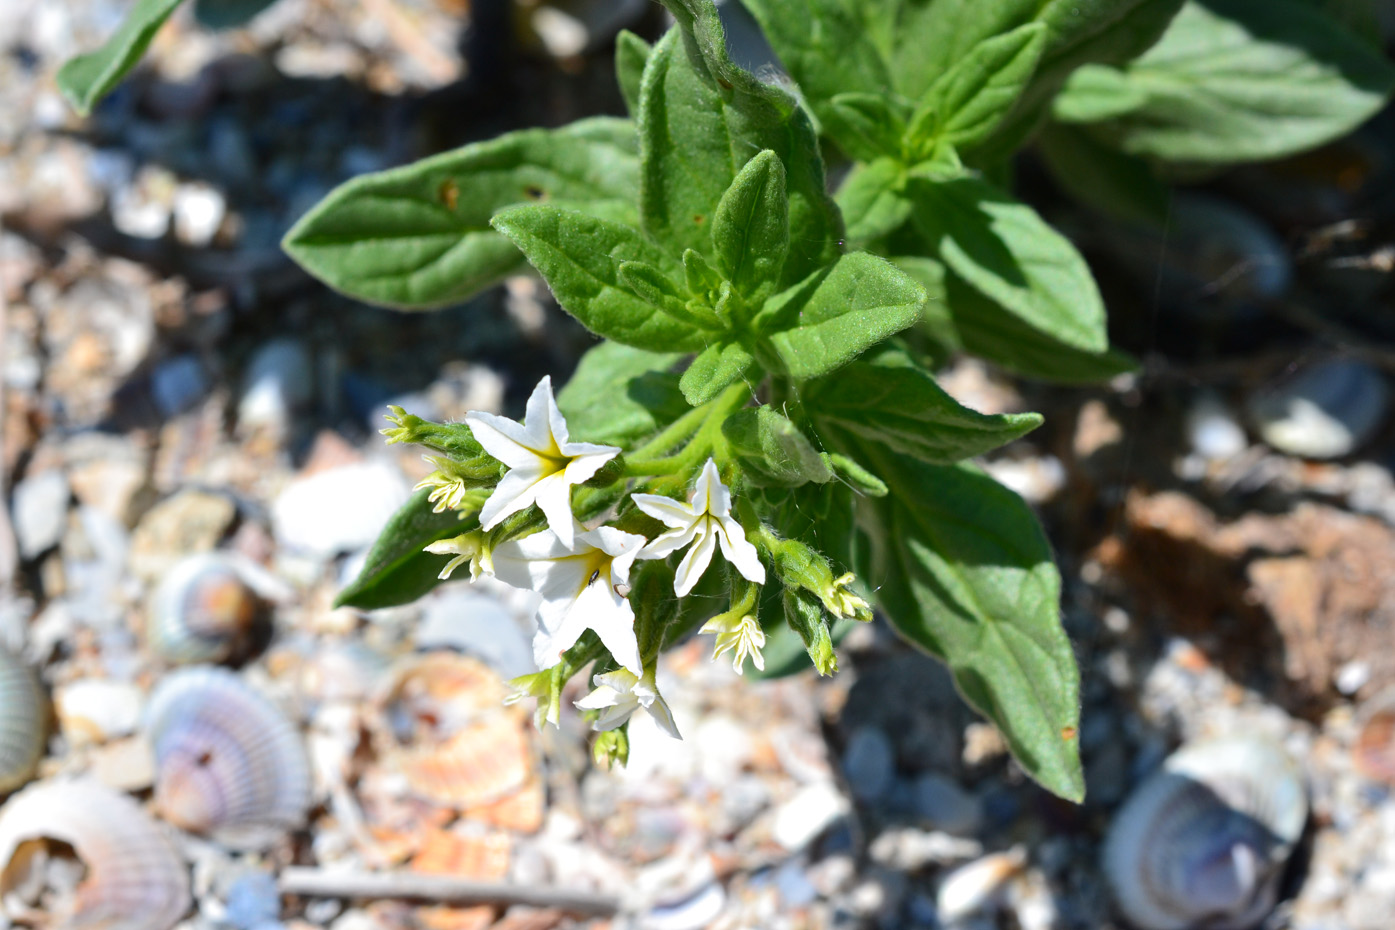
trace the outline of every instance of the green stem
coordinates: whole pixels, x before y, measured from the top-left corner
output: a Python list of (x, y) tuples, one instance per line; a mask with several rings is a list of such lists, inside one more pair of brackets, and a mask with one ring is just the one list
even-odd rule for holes
[[(720, 428), (730, 414), (746, 404), (749, 398), (749, 389), (742, 381), (730, 386), (711, 401), (686, 413), (652, 440), (627, 457), (625, 473), (628, 477), (662, 476), (686, 473), (715, 449), (725, 443)], [(689, 440), (680, 451), (672, 455), (659, 458), (644, 458), (644, 454), (668, 450), (685, 436)]]

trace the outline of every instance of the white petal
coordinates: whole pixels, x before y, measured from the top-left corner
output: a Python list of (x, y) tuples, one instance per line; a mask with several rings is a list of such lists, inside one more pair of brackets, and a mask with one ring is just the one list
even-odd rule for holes
[(697, 541), (680, 563), (675, 578), (675, 593), (680, 597), (686, 596), (698, 582), (710, 563), (717, 544), (716, 535), (710, 521), (704, 520), (705, 526)]
[(670, 710), (668, 706), (662, 697), (658, 697), (647, 709), (650, 714), (669, 735), (676, 739), (682, 739)]
[(662, 558), (675, 551), (689, 544), (701, 531), (702, 525), (701, 521), (696, 521), (684, 527), (672, 530), (657, 537), (641, 550), (639, 557), (646, 559)]
[(659, 495), (637, 493), (631, 495), (631, 499), (641, 511), (659, 520), (669, 527), (677, 528), (688, 527), (694, 523), (696, 518), (691, 505)]
[[(556, 405), (549, 376), (543, 377), (535, 387), (526, 405), (524, 425), (527, 429), (530, 447), (544, 455), (556, 455), (560, 453), (559, 444), (567, 439), (566, 426)], [(556, 427), (560, 424), (560, 435)]]
[(599, 583), (590, 586), (577, 601), (575, 613), (584, 607), (586, 612), (585, 626), (595, 631), (601, 641), (620, 665), (638, 675), (642, 673), (638, 644), (634, 628), (634, 612), (629, 602), (615, 593), (609, 584)]
[(639, 704), (631, 698), (608, 709), (603, 711), (593, 725), (594, 729), (602, 732), (616, 729), (624, 724), (633, 714), (639, 708)]
[(587, 443), (568, 443), (562, 454), (574, 457), (565, 465), (564, 473), (568, 484), (581, 484), (593, 477), (599, 469), (621, 451), (618, 447), (604, 446)]
[(538, 481), (534, 491), (536, 502), (547, 518), (549, 527), (568, 548), (574, 547), (574, 531), (575, 521), (570, 504), (570, 486), (566, 481), (565, 472), (556, 472)]
[(585, 542), (592, 545), (611, 556), (610, 571), (611, 585), (616, 586), (629, 583), (629, 573), (645, 542), (644, 536), (624, 532), (609, 526), (602, 526), (594, 530), (581, 534)]
[(468, 413), (464, 419), (477, 440), (490, 455), (512, 468), (537, 466), (539, 456), (530, 443), (534, 441), (524, 426), (502, 416), (477, 411)]
[(721, 481), (718, 469), (714, 461), (709, 457), (696, 483), (692, 506), (693, 513), (710, 513), (715, 516), (723, 517), (728, 515), (730, 510), (730, 492)]
[(552, 531), (545, 531), (522, 539), (507, 542), (495, 548), (493, 554), (494, 576), (513, 587), (540, 592), (548, 602), (559, 601), (567, 605), (587, 584), (586, 560), (575, 556)]
[(505, 518), (530, 506), (535, 502), (537, 484), (540, 479), (537, 470), (527, 467), (520, 467), (509, 471), (499, 482), (480, 511), (481, 527), (486, 530), (492, 529)]
[(720, 518), (720, 529), (716, 533), (719, 537), (724, 556), (745, 578), (755, 583), (764, 584), (766, 580), (766, 573), (755, 546), (745, 539), (744, 530), (736, 521), (729, 517)]
[(575, 707), (586, 710), (597, 710), (616, 705), (623, 699), (622, 693), (613, 688), (606, 685), (599, 685), (589, 694), (583, 698), (574, 702)]

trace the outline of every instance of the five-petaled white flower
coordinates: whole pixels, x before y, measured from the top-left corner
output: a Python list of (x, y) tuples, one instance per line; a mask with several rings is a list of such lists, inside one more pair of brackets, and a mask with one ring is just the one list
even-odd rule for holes
[(618, 447), (570, 441), (566, 423), (558, 408), (548, 375), (541, 380), (528, 400), (523, 424), (484, 412), (470, 412), (464, 418), (477, 440), (487, 452), (510, 467), (480, 511), (483, 530), (490, 530), (505, 518), (536, 503), (546, 516), (551, 529), (566, 547), (572, 546), (574, 523), (570, 503), (570, 486), (587, 481), (608, 461), (621, 451)]
[(596, 689), (574, 704), (582, 710), (600, 710), (601, 714), (594, 724), (594, 728), (599, 731), (613, 730), (624, 724), (636, 710), (642, 707), (675, 739), (681, 739), (670, 709), (658, 692), (652, 667), (639, 677), (627, 668), (596, 675), (593, 680)]
[(764, 584), (765, 571), (755, 546), (746, 540), (744, 530), (730, 515), (731, 498), (729, 489), (722, 483), (715, 462), (709, 458), (696, 482), (691, 502), (686, 504), (663, 496), (650, 494), (633, 494), (632, 499), (639, 508), (671, 528), (648, 544), (641, 553), (642, 558), (661, 558), (692, 542), (692, 547), (679, 565), (675, 578), (675, 593), (681, 597), (686, 596), (696, 584), (708, 566), (718, 545), (729, 562), (749, 581)]
[(628, 586), (630, 569), (645, 538), (606, 526), (589, 531), (571, 525), (573, 542), (567, 546), (553, 529), (500, 545), (492, 551), (493, 575), (511, 586), (538, 592), (544, 599), (537, 613), (539, 628), (534, 640), (534, 659), (539, 668), (552, 667), (588, 628), (595, 631), (617, 662), (637, 675), (642, 671), (632, 608), (622, 591)]
[(744, 661), (749, 654), (757, 670), (764, 671), (765, 665), (761, 650), (765, 643), (765, 634), (754, 616), (734, 611), (712, 618), (698, 632), (717, 634), (713, 656), (714, 660), (729, 650), (734, 651), (733, 668), (739, 673), (744, 673)]

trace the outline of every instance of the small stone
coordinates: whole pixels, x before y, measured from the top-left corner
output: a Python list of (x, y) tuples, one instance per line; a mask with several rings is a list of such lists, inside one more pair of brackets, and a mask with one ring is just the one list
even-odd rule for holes
[(12, 510), (13, 527), (21, 558), (29, 561), (58, 544), (66, 527), (70, 488), (67, 478), (61, 470), (52, 468), (21, 480), (14, 488)]
[(1291, 455), (1320, 459), (1343, 457), (1363, 445), (1385, 419), (1389, 404), (1389, 389), (1381, 373), (1367, 364), (1350, 359), (1336, 359), (1308, 367), (1295, 377), (1252, 400), (1248, 408), (1263, 439), (1274, 448)]
[(344, 465), (296, 479), (278, 495), (271, 508), (273, 533), (279, 544), (326, 560), (340, 552), (359, 549), (372, 544), (387, 522), (409, 497), (410, 489), (400, 471), (389, 462), (379, 460)]
[(776, 810), (772, 830), (773, 838), (779, 845), (792, 852), (799, 851), (815, 840), (824, 830), (840, 817), (846, 814), (849, 808), (847, 800), (832, 784), (822, 782), (805, 786)]
[(880, 729), (869, 726), (857, 728), (850, 736), (843, 758), (843, 769), (853, 795), (857, 800), (870, 804), (885, 795), (895, 778), (895, 752), (890, 740)]
[[(268, 872), (250, 871), (235, 878), (228, 888), (226, 896), (226, 920), (240, 930), (251, 930), (276, 920), (280, 913), (280, 894), (274, 876)], [(328, 917), (338, 916), (336, 912)]]
[(237, 507), (228, 497), (204, 491), (188, 489), (180, 491), (156, 505), (140, 521), (131, 536), (131, 568), (140, 578), (151, 579), (161, 576), (178, 561), (189, 554), (213, 550), (228, 532), (237, 516)]
[(456, 587), (426, 601), (424, 617), (414, 636), (418, 649), (453, 648), (475, 655), (492, 667), (502, 678), (508, 679), (532, 672), (534, 668), (530, 635), (526, 635), (515, 618), (498, 600), (465, 587)]
[(276, 339), (260, 347), (252, 357), (247, 367), (242, 394), (237, 405), (237, 423), (240, 434), (263, 430), (282, 436), (288, 433), (296, 416), (307, 409), (314, 398), (314, 370), (310, 353), (304, 344), (295, 339)]
[(1342, 665), (1335, 673), (1334, 682), (1339, 692), (1349, 696), (1354, 694), (1362, 688), (1371, 678), (1371, 667), (1368, 662), (1361, 660), (1352, 660)]
[(1198, 397), (1187, 414), (1186, 427), (1188, 441), (1194, 453), (1209, 461), (1222, 461), (1232, 458), (1242, 452), (1248, 445), (1244, 429), (1219, 397), (1212, 393), (1204, 393)]
[(916, 809), (919, 815), (932, 827), (954, 835), (971, 836), (981, 825), (983, 818), (982, 802), (978, 797), (965, 791), (955, 781), (937, 773), (928, 773), (917, 778), (915, 786)]
[(157, 366), (151, 375), (151, 392), (156, 405), (163, 416), (170, 417), (191, 409), (208, 390), (208, 377), (196, 356), (185, 354), (173, 358)]
[(139, 170), (132, 184), (115, 190), (110, 201), (112, 223), (123, 234), (137, 238), (156, 239), (163, 237), (170, 225), (174, 192), (178, 182), (174, 175), (166, 169), (148, 165)]
[(188, 183), (179, 185), (173, 196), (173, 212), (175, 235), (182, 243), (198, 248), (205, 248), (211, 244), (227, 213), (226, 199), (219, 190), (206, 183)]
[(150, 453), (125, 436), (95, 431), (82, 431), (65, 441), (63, 451), (74, 496), (82, 504), (104, 513), (128, 527), (134, 524), (150, 493), (149, 482)]

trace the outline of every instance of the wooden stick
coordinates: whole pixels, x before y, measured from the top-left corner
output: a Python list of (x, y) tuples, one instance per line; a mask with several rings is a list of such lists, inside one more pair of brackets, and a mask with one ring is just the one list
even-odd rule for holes
[[(18, 563), (17, 543), (7, 505), (7, 484), (5, 472), (5, 450), (4, 445), (7, 414), (7, 402), (4, 381), (0, 378), (0, 600), (12, 594), (11, 586), (15, 579)], [(7, 336), (8, 300), (4, 275), (0, 273), (0, 351), (3, 351)], [(4, 225), (0, 224), (0, 235)]]
[(554, 908), (581, 916), (611, 916), (619, 910), (619, 901), (611, 896), (579, 891), (466, 880), (453, 877), (405, 872), (342, 872), (303, 867), (287, 867), (280, 873), (279, 886), (281, 893), (317, 897), (356, 899), (409, 899), (448, 904), (521, 904), (544, 908)]

